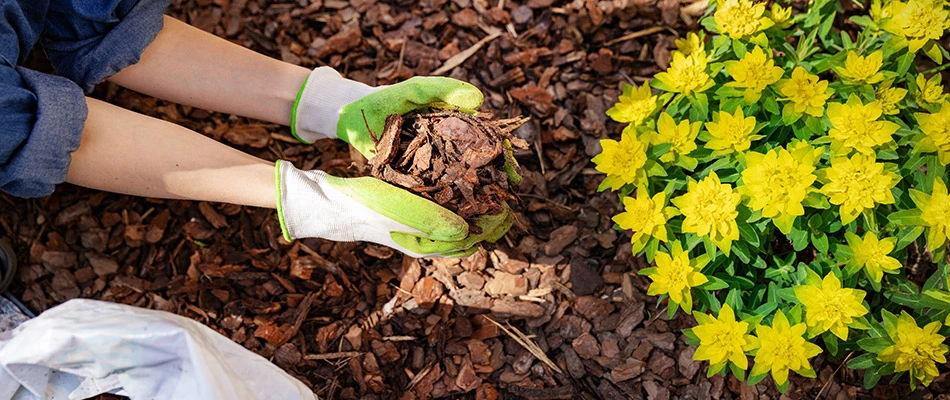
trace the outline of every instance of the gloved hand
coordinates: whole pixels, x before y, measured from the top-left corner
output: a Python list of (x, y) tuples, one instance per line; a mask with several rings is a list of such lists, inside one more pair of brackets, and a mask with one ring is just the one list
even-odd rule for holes
[(321, 138), (339, 138), (352, 145), (366, 157), (371, 159), (375, 154), (375, 144), (367, 128), (371, 129), (378, 137), (382, 134), (386, 118), (392, 114), (403, 114), (428, 107), (458, 109), (462, 111), (473, 111), (481, 106), (483, 99), (481, 91), (467, 83), (446, 77), (415, 77), (392, 86), (371, 87), (365, 84), (344, 78), (332, 68), (322, 67), (314, 70), (298, 93), (291, 118), (291, 130), (297, 139), (309, 144)]
[(468, 255), (476, 251), (475, 244), (482, 241), (496, 241), (504, 235), (513, 223), (513, 216), (507, 205), (503, 213), (481, 217), (476, 224), (483, 232), (469, 235), (468, 223), (459, 216), (433, 202), (377, 179), (369, 177), (351, 178), (334, 177), (322, 171), (301, 171), (285, 160), (276, 163), (278, 199), (278, 213), (283, 234), (288, 241), (298, 238), (315, 237), (338, 241), (366, 241), (388, 246), (414, 257), (434, 256), (459, 257)]

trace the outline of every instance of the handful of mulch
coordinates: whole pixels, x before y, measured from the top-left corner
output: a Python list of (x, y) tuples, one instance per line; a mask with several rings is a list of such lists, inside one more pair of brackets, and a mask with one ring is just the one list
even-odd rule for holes
[(481, 233), (474, 223), (478, 216), (496, 214), (504, 210), (506, 200), (516, 199), (511, 190), (511, 185), (517, 185), (521, 179), (513, 152), (513, 148), (528, 148), (527, 142), (512, 135), (512, 131), (527, 121), (527, 117), (497, 120), (489, 113), (468, 114), (456, 111), (443, 110), (431, 113), (412, 113), (405, 116), (394, 114), (387, 118), (384, 130), (377, 141), (376, 156), (369, 161), (372, 175), (381, 180), (403, 187), (456, 213), (469, 222), (471, 233)]

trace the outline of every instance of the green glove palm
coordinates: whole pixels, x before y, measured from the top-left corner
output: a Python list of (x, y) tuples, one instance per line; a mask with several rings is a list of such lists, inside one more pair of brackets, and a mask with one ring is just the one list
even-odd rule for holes
[(483, 99), (482, 92), (470, 84), (450, 78), (438, 77), (415, 77), (405, 81), (379, 90), (343, 107), (337, 127), (337, 136), (355, 147), (361, 154), (371, 159), (375, 154), (375, 144), (370, 134), (369, 129), (378, 137), (382, 134), (387, 116), (394, 114), (405, 114), (412, 111), (429, 108), (457, 108), (464, 111), (473, 111), (481, 106)]

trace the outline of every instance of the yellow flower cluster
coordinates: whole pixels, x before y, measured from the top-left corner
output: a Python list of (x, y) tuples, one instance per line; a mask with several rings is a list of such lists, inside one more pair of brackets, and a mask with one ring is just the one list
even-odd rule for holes
[(771, 218), (782, 233), (789, 234), (796, 217), (804, 215), (805, 211), (802, 203), (808, 194), (814, 191), (812, 185), (817, 178), (814, 173), (816, 164), (824, 150), (815, 148), (800, 140), (789, 147), (791, 151), (784, 149), (774, 149), (765, 154), (750, 152), (746, 154), (747, 167), (742, 173), (743, 185), (739, 188), (749, 200), (749, 208), (762, 212), (763, 217)]
[(812, 282), (808, 284), (794, 287), (794, 292), (799, 302), (804, 306), (809, 333), (813, 336), (830, 330), (834, 335), (844, 340), (848, 339), (849, 326), (853, 323), (855, 318), (865, 315), (868, 311), (862, 303), (866, 292), (856, 289), (842, 288), (841, 282), (833, 273), (829, 273), (821, 282)]
[(806, 114), (818, 117), (824, 115), (824, 105), (827, 100), (832, 94), (827, 81), (820, 80), (818, 76), (810, 74), (802, 67), (796, 67), (792, 72), (790, 79), (779, 82), (780, 87), (779, 91), (783, 95), (788, 102), (785, 106), (785, 112), (794, 115), (799, 115)]
[(730, 254), (731, 243), (739, 238), (739, 232), (736, 220), (738, 215), (737, 207), (741, 201), (741, 195), (733, 190), (731, 185), (721, 183), (717, 173), (713, 172), (698, 182), (690, 180), (688, 184), (687, 193), (671, 200), (679, 209), (685, 217), (681, 228), (683, 233), (695, 233), (702, 237), (708, 237), (726, 255)]
[(648, 84), (644, 84), (638, 88), (633, 85), (624, 84), (622, 93), (619, 97), (619, 101), (605, 113), (614, 120), (623, 123), (630, 123), (636, 126), (640, 125), (651, 116), (657, 107), (657, 97), (653, 95)]
[(707, 72), (707, 59), (705, 54), (701, 51), (694, 51), (687, 56), (680, 52), (673, 53), (673, 58), (667, 71), (656, 74), (655, 78), (660, 84), (665, 85), (663, 88), (675, 93), (680, 93), (688, 95), (694, 92), (702, 92), (714, 85)]
[(772, 20), (763, 16), (765, 9), (765, 3), (754, 3), (750, 0), (717, 0), (717, 9), (713, 16), (720, 33), (728, 36), (733, 39), (742, 39), (770, 27), (774, 24)]
[(879, 71), (883, 64), (883, 51), (878, 50), (872, 53), (866, 57), (862, 57), (853, 51), (849, 51), (843, 67), (838, 69), (839, 75), (847, 81), (858, 83), (873, 84), (883, 80), (883, 73)]
[(691, 312), (692, 306), (691, 288), (699, 286), (707, 282), (707, 277), (700, 272), (706, 264), (706, 260), (691, 260), (679, 241), (673, 243), (670, 253), (660, 252), (655, 256), (656, 268), (648, 275), (653, 281), (649, 287), (647, 294), (652, 295), (668, 294), (672, 302), (682, 306), (686, 312)]
[(803, 322), (792, 326), (783, 312), (779, 309), (775, 314), (771, 327), (759, 324), (755, 329), (758, 344), (754, 359), (755, 363), (750, 373), (754, 376), (764, 374), (770, 371), (776, 384), (781, 386), (787, 383), (789, 371), (794, 371), (800, 375), (814, 378), (816, 374), (808, 360), (822, 352), (821, 348), (814, 344), (806, 341), (803, 336), (806, 331), (806, 326)]
[(747, 52), (743, 58), (737, 61), (725, 61), (725, 69), (735, 81), (727, 83), (726, 86), (742, 88), (745, 88), (744, 97), (746, 102), (750, 104), (759, 100), (762, 91), (768, 86), (778, 81), (783, 74), (782, 68), (775, 66), (773, 60), (769, 59), (761, 47), (757, 46), (750, 52)]
[(936, 332), (941, 328), (941, 322), (933, 321), (921, 329), (912, 316), (902, 311), (895, 328), (887, 331), (894, 344), (879, 353), (878, 360), (895, 364), (894, 372), (909, 372), (913, 378), (926, 386), (930, 384), (939, 373), (936, 363), (944, 364), (948, 361), (945, 356), (949, 347), (942, 343), (947, 339), (942, 335)]
[(871, 209), (877, 204), (894, 204), (894, 198), (891, 190), (901, 178), (897, 174), (885, 170), (885, 164), (874, 161), (876, 157), (856, 154), (850, 158), (838, 157), (831, 159), (831, 167), (820, 170), (826, 175), (826, 182), (820, 191), (827, 196), (832, 204), (840, 205), (841, 224), (847, 224), (855, 220), (860, 213), (866, 209)]
[(847, 154), (852, 149), (866, 155), (875, 155), (874, 148), (893, 141), (892, 136), (899, 128), (898, 124), (884, 120), (879, 120), (883, 113), (882, 103), (874, 101), (864, 105), (857, 95), (852, 95), (845, 104), (837, 103), (828, 104), (827, 113), (833, 127), (828, 133), (832, 140), (832, 154), (842, 153)]
[(921, 218), (924, 223), (929, 229), (928, 237), (928, 248), (933, 252), (945, 244), (950, 235), (950, 194), (946, 185), (942, 178), (937, 178), (934, 183), (932, 194), (928, 195), (915, 189), (911, 189), (910, 193), (911, 197), (921, 212)]
[(717, 120), (712, 122), (707, 122), (705, 125), (708, 131), (713, 138), (706, 143), (706, 148), (714, 150), (721, 154), (726, 154), (734, 152), (740, 153), (748, 150), (751, 146), (752, 141), (762, 138), (763, 136), (753, 134), (755, 130), (757, 121), (754, 116), (745, 117), (743, 110), (740, 108), (733, 114), (723, 111), (717, 113)]
[(665, 211), (666, 194), (662, 192), (657, 193), (651, 198), (644, 187), (637, 189), (637, 197), (626, 197), (622, 200), (626, 211), (613, 217), (613, 221), (617, 223), (621, 229), (633, 231), (632, 244), (635, 253), (643, 249), (651, 237), (655, 238), (664, 242), (668, 240), (666, 224), (669, 216)]
[(879, 240), (876, 234), (872, 232), (868, 232), (863, 239), (850, 232), (846, 232), (845, 236), (853, 255), (852, 262), (858, 266), (864, 268), (870, 278), (876, 282), (880, 282), (884, 273), (896, 273), (901, 267), (900, 261), (888, 255), (895, 249), (897, 238), (886, 238)]
[(936, 152), (940, 163), (944, 165), (950, 165), (950, 101), (945, 101), (938, 112), (930, 114), (924, 113), (915, 113), (915, 117), (920, 127), (925, 136), (916, 146), (915, 150), (920, 152), (927, 153)]
[(939, 40), (945, 30), (950, 29), (950, 18), (948, 18), (948, 12), (944, 6), (945, 0), (910, 0), (906, 2), (896, 1), (889, 2), (882, 11), (882, 16), (889, 16), (882, 23), (883, 29), (902, 38), (908, 44), (910, 52), (915, 52), (922, 48), (929, 40)]
[(608, 187), (612, 190), (616, 190), (627, 184), (633, 184), (645, 181), (646, 177), (643, 167), (647, 160), (646, 147), (638, 138), (634, 130), (630, 129), (625, 129), (619, 142), (611, 139), (604, 139), (600, 141), (603, 151), (591, 160), (596, 164), (597, 170), (607, 175), (602, 184), (603, 187)]

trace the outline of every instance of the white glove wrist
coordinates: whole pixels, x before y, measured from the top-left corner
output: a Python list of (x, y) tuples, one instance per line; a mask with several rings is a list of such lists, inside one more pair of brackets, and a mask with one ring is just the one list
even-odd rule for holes
[(337, 126), (342, 108), (380, 89), (355, 81), (344, 78), (336, 71), (329, 67), (321, 67), (313, 70), (299, 92), (293, 108), (291, 120), (291, 131), (296, 138), (308, 144), (323, 138), (337, 138)]
[(322, 171), (302, 171), (294, 167), (290, 162), (279, 160), (276, 166), (278, 198), (277, 208), (282, 231), (287, 242), (299, 238), (322, 238), (335, 241), (366, 241), (389, 246), (410, 255), (417, 257), (421, 256), (402, 247), (393, 240), (390, 233), (394, 231), (416, 233), (422, 232), (380, 214), (336, 189), (328, 181), (328, 175)]

